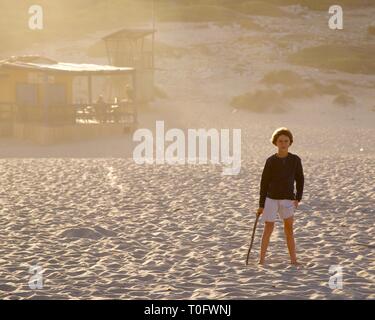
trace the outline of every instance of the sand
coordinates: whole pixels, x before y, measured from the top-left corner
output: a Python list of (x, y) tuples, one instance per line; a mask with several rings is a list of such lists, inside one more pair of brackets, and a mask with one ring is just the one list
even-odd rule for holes
[[(257, 266), (257, 255), (262, 227), (258, 228), (249, 266), (244, 265), (257, 200), (260, 160), (245, 161), (240, 175), (235, 177), (223, 177), (219, 166), (137, 166), (131, 160), (117, 159), (28, 159), (1, 160), (1, 240), (3, 244), (0, 249), (2, 282), (0, 292), (2, 298), (13, 299), (20, 298), (91, 299), (95, 298), (148, 299), (197, 299), (201, 298), (230, 299), (268, 298), (283, 299), (329, 299), (374, 298), (374, 228), (373, 220), (374, 186), (374, 155), (337, 155), (334, 165), (330, 156), (304, 156), (306, 187), (304, 199), (296, 213), (295, 232), (299, 259), (302, 264), (299, 268), (290, 266), (280, 221), (271, 239), (267, 266)], [(28, 288), (29, 266), (36, 263), (44, 268), (44, 286), (42, 290), (33, 291)], [(331, 265), (342, 265), (344, 286), (342, 290), (331, 290), (328, 286), (329, 274), (328, 270)]]
[[(0, 298), (11, 299), (318, 299), (375, 299), (375, 228), (374, 224), (375, 178), (375, 114), (372, 110), (374, 76), (326, 72), (287, 65), (283, 57), (286, 52), (271, 50), (274, 38), (266, 32), (259, 34), (233, 26), (221, 28), (209, 23), (202, 29), (199, 24), (180, 25), (163, 24), (158, 38), (169, 45), (188, 47), (189, 54), (181, 57), (159, 56), (158, 62), (161, 69), (156, 78), (170, 98), (155, 101), (150, 109), (140, 114), (141, 126), (154, 129), (156, 120), (165, 120), (168, 128), (242, 128), (242, 169), (238, 176), (221, 176), (222, 168), (218, 165), (136, 165), (131, 158), (133, 146), (130, 136), (43, 147), (7, 139), (0, 140), (1, 155), (0, 166)], [(295, 233), (298, 257), (302, 265), (297, 268), (290, 265), (281, 223), (277, 221), (265, 267), (257, 265), (262, 225), (258, 227), (249, 266), (244, 265), (258, 201), (260, 175), (266, 158), (276, 151), (269, 141), (271, 133), (279, 126), (289, 126), (295, 135), (295, 142), (289, 151), (302, 157), (305, 174), (305, 194), (295, 216)], [(262, 88), (258, 82), (267, 72), (286, 68), (318, 77), (323, 83), (345, 78), (350, 84), (345, 88), (358, 99), (358, 104), (345, 108), (333, 106), (333, 96), (322, 96), (290, 102), (288, 111), (280, 114), (256, 113), (234, 109), (229, 104), (232, 97), (252, 88)], [(43, 289), (34, 290), (29, 289), (30, 267), (37, 264), (43, 268)], [(329, 288), (329, 267), (336, 264), (343, 268), (343, 289)], [(245, 70), (237, 73), (231, 65), (236, 58), (244, 61)], [(245, 36), (253, 37), (254, 46), (239, 44), (234, 39)], [(211, 55), (193, 50), (196, 45), (204, 45), (213, 51)], [(273, 19), (272, 31), (285, 22)], [(297, 44), (302, 46), (316, 43), (317, 39)]]

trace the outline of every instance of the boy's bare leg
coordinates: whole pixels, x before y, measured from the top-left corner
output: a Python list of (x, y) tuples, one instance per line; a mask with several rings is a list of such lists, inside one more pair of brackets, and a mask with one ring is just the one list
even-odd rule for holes
[(284, 219), (284, 231), (286, 238), (287, 245), (291, 261), (291, 264), (296, 265), (298, 265), (296, 254), (295, 243), (293, 229), (293, 217), (289, 217), (291, 218)]
[(266, 252), (269, 244), (270, 238), (274, 228), (274, 222), (265, 222), (265, 224), (262, 239), (261, 244), (261, 248), (259, 264), (264, 264)]

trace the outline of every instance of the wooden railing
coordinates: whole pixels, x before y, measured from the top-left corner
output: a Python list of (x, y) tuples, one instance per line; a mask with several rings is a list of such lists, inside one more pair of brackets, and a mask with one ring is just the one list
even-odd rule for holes
[(75, 105), (76, 113), (76, 121), (79, 123), (122, 123), (127, 124), (132, 122), (137, 123), (137, 114), (136, 105), (133, 103), (127, 102), (129, 103), (113, 104), (95, 104), (91, 106), (89, 105)]
[(8, 103), (0, 102), (0, 122), (12, 122), (14, 119), (14, 106), (12, 103)]
[(75, 111), (73, 106), (55, 107), (49, 106), (51, 107), (46, 108), (38, 106), (20, 106), (14, 105), (13, 109), (14, 115), (14, 121), (18, 122), (33, 123), (58, 124), (64, 124), (68, 123), (75, 124)]
[(131, 124), (137, 122), (137, 111), (135, 103), (127, 102), (129, 103), (113, 104), (107, 104), (109, 103), (86, 105), (88, 104), (79, 104), (60, 106), (50, 106), (46, 108), (38, 106), (20, 106), (4, 103), (0, 103), (0, 121), (7, 121), (28, 122), (50, 124), (54, 125), (67, 124), (74, 124), (78, 123), (82, 124), (97, 123), (116, 123)]

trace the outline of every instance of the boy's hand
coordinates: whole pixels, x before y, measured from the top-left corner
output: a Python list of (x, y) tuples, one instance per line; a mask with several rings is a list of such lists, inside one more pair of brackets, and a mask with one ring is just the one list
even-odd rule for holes
[(297, 200), (293, 200), (295, 208), (296, 210), (298, 207), (299, 201)]
[(263, 212), (264, 208), (259, 207), (257, 211), (257, 215), (261, 215)]

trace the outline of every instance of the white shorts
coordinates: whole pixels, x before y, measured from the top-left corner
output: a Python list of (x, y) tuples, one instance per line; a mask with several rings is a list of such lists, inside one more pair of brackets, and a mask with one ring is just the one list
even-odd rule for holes
[(294, 214), (295, 208), (293, 200), (286, 199), (280, 200), (273, 199), (266, 197), (265, 205), (264, 208), (263, 213), (261, 217), (262, 222), (273, 222), (275, 221), (277, 217), (277, 212), (280, 218), (281, 219), (286, 219), (292, 217)]

